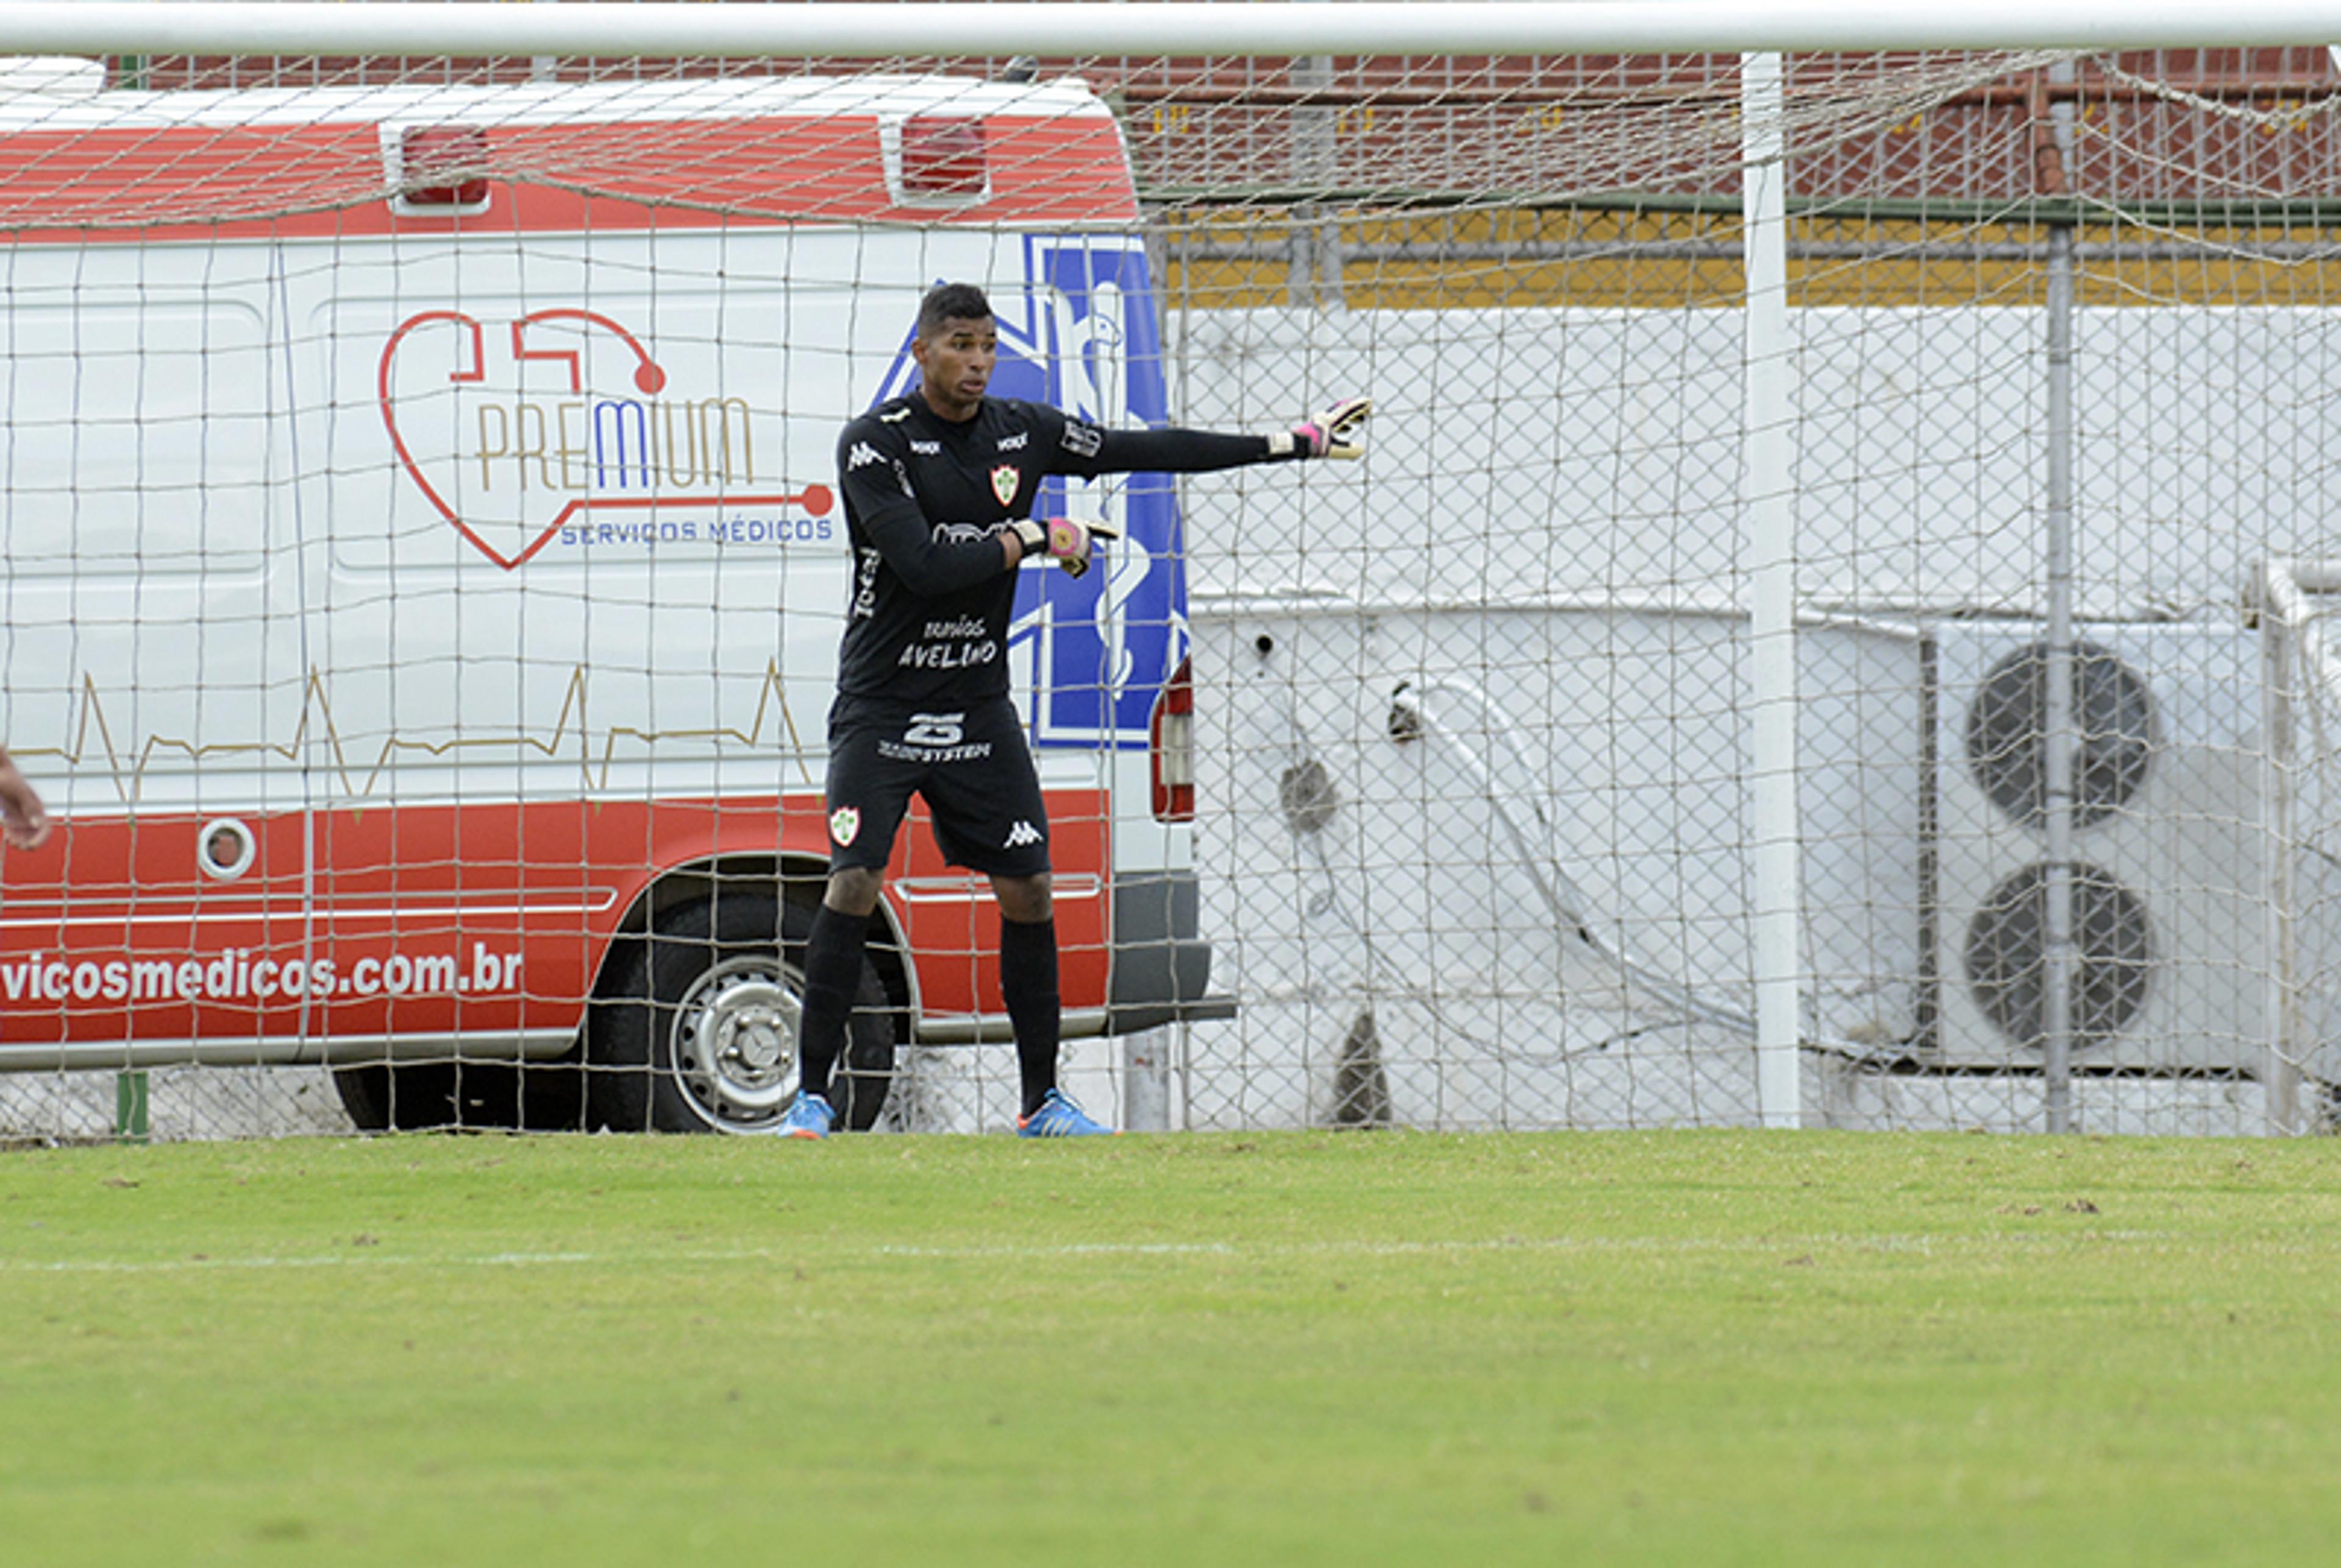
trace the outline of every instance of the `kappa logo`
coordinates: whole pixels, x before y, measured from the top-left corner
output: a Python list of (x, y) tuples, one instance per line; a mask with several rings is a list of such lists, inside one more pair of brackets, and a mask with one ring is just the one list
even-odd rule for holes
[(832, 840), (841, 846), (850, 846), (858, 835), (861, 821), (858, 807), (840, 807), (830, 816), (830, 831)]
[(850, 450), (847, 457), (846, 467), (848, 472), (883, 461), (881, 454), (865, 443), (856, 442)]
[(1041, 843), (1044, 836), (1028, 821), (1020, 818), (1013, 824), (1005, 839), (1003, 847), (1010, 849)]

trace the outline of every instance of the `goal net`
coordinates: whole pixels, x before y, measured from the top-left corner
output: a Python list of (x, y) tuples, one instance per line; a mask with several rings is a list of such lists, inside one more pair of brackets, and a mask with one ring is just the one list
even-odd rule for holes
[[(1096, 365), (1147, 360), (1161, 402), (1116, 392), (1111, 418), (1271, 431), (1350, 394), (1375, 401), (1364, 462), (1106, 486), (1106, 507), (1175, 506), (1179, 593), (1162, 604), (1107, 573), (1081, 602), (1101, 666), (1190, 655), (1196, 929), (1233, 1006), (1069, 1045), (1069, 1084), (1131, 1124), (1634, 1127), (1776, 1121), (1759, 1082), (1758, 994), (1784, 977), (1796, 994), (1794, 1120), (1851, 1128), (2075, 1126), (2103, 1132), (2303, 1132), (2323, 1124), (2340, 1064), (2341, 908), (2327, 776), (2341, 680), (2318, 630), (2340, 575), (2332, 289), (2340, 70), (2324, 49), (1788, 55), (1776, 130), (1785, 145), (1786, 326), (1793, 367), (1785, 413), (1748, 416), (1750, 127), (1738, 55), (920, 58), (879, 61), (122, 57), (18, 64), (0, 77), (8, 639), (0, 644), (6, 741), (61, 824), (50, 844), (6, 852), (0, 1137), (160, 1136), (324, 1129), (399, 1091), (437, 1094), (451, 1115), (590, 1125), (599, 1102), (563, 1078), (554, 992), (520, 980), (530, 921), (564, 921), (583, 984), (596, 984), (613, 878), (558, 869), (585, 853), (519, 808), (559, 769), (579, 819), (633, 811), (643, 854), (683, 812), (713, 839), (775, 794), (815, 792), (845, 549), (828, 511), (837, 427), (906, 382), (895, 373), (925, 283), (962, 269), (998, 285), (1031, 251), (1035, 225), (1080, 228), (1094, 142), (1051, 134), (1049, 116), (1102, 116), (1134, 190), (1127, 271), (1085, 260), (1083, 299), (1130, 290), (1111, 321), (1044, 268), (1016, 395), (1062, 394)], [(908, 1127), (996, 1127), (1012, 1114), (1013, 1059), (998, 1027), (941, 1029), (902, 1048), (886, 1116)], [(374, 1029), (372, 1081), (344, 1058), (338, 1096), (302, 1044), (356, 1007), (355, 969), (320, 944), (370, 895), (376, 988), (443, 986), (445, 1026)], [(1751, 451), (1785, 458), (1793, 529), (1793, 684), (1759, 683), (1751, 665)], [(662, 1000), (662, 1022), (706, 1007), (707, 1058), (669, 1064), (752, 1110), (753, 967)], [(581, 369), (581, 334), (619, 328), (640, 351), (636, 444), (612, 448)], [(1037, 742), (1115, 752), (1116, 694), (1025, 694)], [(563, 487), (613, 460), (701, 510), (563, 511)], [(1766, 956), (1758, 848), (1792, 837), (1798, 869), (1793, 954)], [(194, 934), (164, 969), (109, 969), (87, 924)], [(1110, 885), (1155, 830), (1142, 805), (1091, 804)], [(949, 943), (971, 1013), (991, 1012), (989, 908)], [(76, 1034), (54, 1022), (78, 1006), (184, 1014), (184, 1026)], [(1751, 742), (1767, 704), (1793, 704), (1793, 776), (1760, 771)], [(394, 798), (445, 813), (336, 855), (332, 835), (370, 832)], [(438, 356), (427, 376), (348, 324), (365, 311)], [(876, 96), (903, 104), (867, 178), (856, 127)], [(491, 361), (578, 385), (496, 402)], [(788, 424), (765, 476), (749, 405), (768, 395)], [(1068, 939), (1068, 974), (1105, 972), (1102, 924)], [(692, 896), (726, 888), (753, 856), (702, 865)], [(693, 364), (727, 366), (723, 387), (663, 392)], [(472, 585), (555, 564), (508, 603)], [(913, 864), (910, 898), (944, 898), (945, 868)], [(772, 600), (752, 610), (720, 580), (769, 575)]]
[[(1794, 399), (1782, 429), (1794, 524), (1798, 1114), (1808, 1124), (2232, 1132), (2308, 1128), (2325, 1115), (2333, 949), (2317, 729), (2331, 697), (2256, 609), (2266, 565), (2326, 555), (2329, 145), (2341, 76), (2324, 50), (2067, 56), (1793, 56), (1786, 63), (1787, 277)], [(1340, 63), (1276, 78), (1293, 105), (1169, 106), (1161, 157), (1301, 171), (1289, 193), (1230, 192), (1199, 171), (1166, 203), (1183, 413), (1202, 422), (1260, 417), (1321, 385), (1371, 385), (1381, 420), (1374, 459), (1336, 495), (1229, 485), (1231, 528), (1194, 527), (1200, 647), (1213, 675), (1209, 898), (1240, 967), (1243, 1020), (1190, 1041), (1190, 1114), (1211, 1125), (1291, 1120), (1479, 1126), (1686, 1124), (1757, 1120), (1754, 714), (1770, 699), (1750, 678), (1747, 282), (1736, 58)], [(2313, 591), (2285, 601), (2314, 642)]]

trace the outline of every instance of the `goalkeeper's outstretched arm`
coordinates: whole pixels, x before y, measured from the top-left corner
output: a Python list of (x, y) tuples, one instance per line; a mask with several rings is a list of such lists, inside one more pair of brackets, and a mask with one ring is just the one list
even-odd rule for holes
[(1097, 450), (1084, 461), (1066, 465), (1084, 474), (1142, 471), (1170, 473), (1209, 472), (1257, 464), (1323, 458), (1355, 459), (1364, 454), (1364, 429), (1372, 411), (1370, 398), (1347, 398), (1287, 429), (1259, 434), (1239, 434), (1184, 429), (1100, 431)]

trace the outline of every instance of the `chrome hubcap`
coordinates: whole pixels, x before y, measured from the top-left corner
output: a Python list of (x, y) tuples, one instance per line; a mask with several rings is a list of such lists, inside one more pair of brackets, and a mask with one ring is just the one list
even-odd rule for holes
[(679, 1004), (672, 1030), (672, 1060), (679, 1081), (698, 1110), (713, 1126), (732, 1131), (759, 1131), (775, 1123), (796, 1090), (802, 1004), (776, 961), (766, 956), (729, 959), (703, 974)]

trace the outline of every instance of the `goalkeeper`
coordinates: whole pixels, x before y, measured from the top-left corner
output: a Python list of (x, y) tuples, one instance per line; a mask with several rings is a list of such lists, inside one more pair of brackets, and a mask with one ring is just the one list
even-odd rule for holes
[(922, 299), (911, 347), (920, 384), (848, 424), (836, 454), (855, 567), (830, 723), (827, 796), (831, 874), (805, 948), (798, 1095), (781, 1129), (797, 1137), (825, 1137), (835, 1118), (827, 1090), (847, 1032), (867, 928), (910, 795), (922, 796), (946, 861), (987, 875), (1001, 912), (1000, 985), (1016, 1044), (1021, 1089), (1019, 1134), (1035, 1138), (1105, 1133), (1056, 1086), (1061, 1024), (1048, 821), (1035, 766), (1011, 697), (1006, 643), (1019, 563), (1042, 557), (1078, 575), (1088, 569), (1099, 525), (1030, 516), (1044, 477), (1138, 471), (1183, 473), (1302, 459), (1360, 456), (1370, 402), (1352, 398), (1295, 427), (1262, 434), (1102, 428), (1047, 406), (986, 395), (998, 355), (993, 313), (980, 288), (946, 283)]

